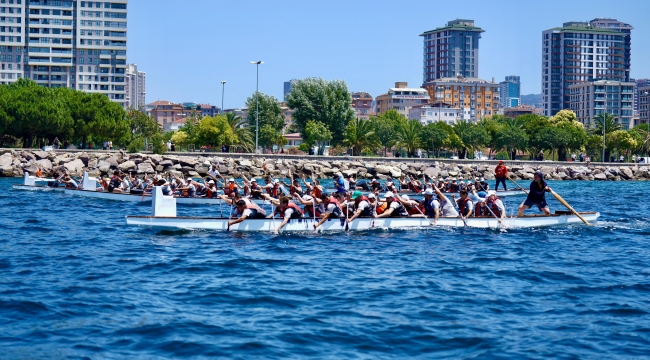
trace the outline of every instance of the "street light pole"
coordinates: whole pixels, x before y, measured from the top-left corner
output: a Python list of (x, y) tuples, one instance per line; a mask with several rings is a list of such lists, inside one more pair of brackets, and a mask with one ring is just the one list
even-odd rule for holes
[(256, 66), (256, 120), (256, 124), (255, 149), (255, 153), (257, 153), (258, 149), (259, 124), (259, 69), (259, 65), (265, 63), (261, 61), (252, 61), (249, 63), (257, 65)]
[(223, 115), (224, 109), (224, 99), (225, 85), (226, 81), (224, 80), (221, 81), (222, 87), (222, 93), (221, 112)]

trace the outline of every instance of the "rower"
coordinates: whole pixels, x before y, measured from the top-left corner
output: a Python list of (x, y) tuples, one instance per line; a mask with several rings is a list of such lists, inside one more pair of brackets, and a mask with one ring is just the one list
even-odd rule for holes
[(220, 180), (216, 177), (221, 176), (220, 172), (217, 170), (217, 166), (216, 164), (212, 164), (210, 170), (208, 171), (208, 175), (212, 180), (216, 181)]
[(266, 212), (261, 208), (255, 204), (251, 202), (247, 202), (241, 199), (235, 203), (236, 210), (234, 216), (241, 215), (238, 219), (228, 222), (228, 226), (230, 226), (241, 222), (247, 219), (262, 219), (266, 218)]
[(452, 200), (456, 201), (462, 219), (464, 220), (472, 215), (474, 209), (474, 205), (471, 199), (469, 198), (467, 190), (461, 190), (459, 194), (460, 199), (456, 200), (453, 194), (452, 196)]
[(208, 198), (216, 198), (217, 196), (217, 190), (216, 185), (214, 180), (211, 179), (207, 181), (206, 196)]
[(434, 219), (433, 225), (436, 224), (439, 217), (440, 211), (440, 203), (435, 196), (435, 189), (427, 189), (424, 193), (424, 198), (421, 203), (421, 205), (424, 209), (424, 215), (427, 217), (433, 217)]
[(349, 187), (348, 187), (350, 191), (356, 190), (357, 182), (352, 174), (350, 174), (348, 178), (348, 181)]
[(77, 189), (78, 187), (78, 183), (68, 175), (66, 175), (62, 180), (62, 182), (66, 184), (65, 187), (69, 189)]
[(474, 197), (477, 201), (477, 204), (475, 208), (474, 215), (476, 217), (494, 217), (496, 216), (499, 220), (500, 223), (505, 219), (506, 213), (505, 207), (502, 202), (497, 196), (495, 191), (488, 191), (487, 194), (484, 192), (479, 192), (478, 194), (474, 191)]
[(254, 199), (261, 199), (262, 197), (262, 187), (258, 184), (256, 179), (252, 178), (250, 181), (250, 196)]
[[(316, 199), (310, 195), (304, 195), (301, 197), (294, 193), (294, 198), (304, 206), (303, 211), (304, 215), (309, 218), (316, 217), (320, 217), (322, 212), (322, 208), (320, 203), (321, 199)], [(316, 206), (314, 209), (314, 204)]]
[(419, 202), (415, 200), (411, 200), (408, 195), (404, 194), (402, 196), (397, 198), (397, 200), (403, 204), (406, 209), (409, 215), (413, 217), (419, 217), (422, 215), (421, 212), (418, 207), (419, 207)]
[(438, 180), (437, 186), (434, 187), (438, 189), (440, 190), (443, 191), (446, 189), (446, 185), (444, 180), (441, 176)]
[(115, 170), (117, 171), (114, 171), (113, 176), (110, 181), (107, 189), (109, 193), (110, 192), (115, 192), (116, 189), (119, 190), (121, 184), (121, 180), (119, 176), (119, 170)]
[(437, 199), (440, 205), (439, 210), (440, 208), (440, 215), (444, 217), (456, 217), (459, 215), (454, 206), (451, 202), (439, 189), (435, 189), (437, 194)]
[(297, 193), (301, 196), (304, 192), (302, 187), (300, 184), (298, 179), (294, 179), (292, 175), (291, 174), (290, 179), (291, 184), (288, 184), (283, 181), (282, 180), (282, 184), (290, 188), (289, 192), (290, 194)]
[(315, 230), (331, 217), (340, 218), (344, 217), (343, 211), (337, 199), (333, 196), (329, 196), (326, 194), (321, 194), (321, 201), (324, 207), (325, 212), (322, 216), (321, 221), (317, 224), (313, 224)]
[(397, 199), (396, 195), (391, 192), (388, 192), (385, 194), (387, 206), (386, 210), (382, 213), (374, 216), (375, 218), (394, 217), (407, 217), (409, 214), (407, 210), (403, 204)]
[(227, 185), (224, 185), (224, 194), (231, 197), (234, 197), (234, 194), (239, 192), (239, 190), (241, 187), (240, 185), (236, 184), (234, 178), (230, 178)]
[(341, 173), (339, 172), (338, 172), (333, 175), (334, 181), (334, 185), (337, 192), (342, 193), (346, 193), (347, 191), (345, 188), (345, 184), (344, 179)]
[[(370, 187), (372, 192), (379, 191), (381, 188), (381, 183), (375, 178), (373, 178), (370, 183)], [(394, 184), (393, 185), (394, 187)]]
[(276, 233), (281, 229), (288, 223), (290, 219), (298, 219), (303, 217), (303, 213), (302, 209), (292, 202), (290, 197), (284, 196), (280, 199), (279, 205), (275, 209), (273, 213), (266, 218), (273, 218), (278, 213), (283, 220), (283, 221), (275, 230)]
[(267, 194), (273, 198), (275, 199), (279, 199), (281, 195), (280, 182), (278, 179), (274, 179), (274, 180), (270, 182), (266, 185), (261, 188), (266, 189)]
[(446, 192), (455, 193), (459, 191), (459, 187), (455, 177), (454, 176), (451, 180), (451, 182), (448, 187), (448, 191)]
[(408, 180), (409, 180), (408, 185), (409, 190), (414, 191), (412, 192), (418, 193), (422, 192), (422, 190), (423, 186), (419, 180), (415, 179), (409, 177)]
[(192, 178), (188, 178), (186, 184), (182, 187), (177, 188), (176, 190), (180, 192), (183, 197), (187, 197), (191, 198), (196, 197), (197, 188), (196, 187), (193, 182)]
[(546, 215), (550, 215), (550, 210), (547, 203), (545, 199), (545, 193), (552, 191), (545, 181), (543, 174), (540, 170), (534, 173), (534, 178), (530, 185), (530, 190), (527, 199), (519, 206), (518, 211), (518, 216), (524, 216), (524, 211), (534, 206), (535, 206)]
[(357, 190), (351, 195), (351, 200), (354, 200), (354, 205), (355, 213), (347, 220), (348, 224), (358, 217), (373, 217), (375, 214), (375, 206), (372, 204), (370, 199)]

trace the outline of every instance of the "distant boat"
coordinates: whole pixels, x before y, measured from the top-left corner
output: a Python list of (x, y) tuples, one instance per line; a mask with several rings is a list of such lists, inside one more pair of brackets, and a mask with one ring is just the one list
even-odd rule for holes
[(49, 186), (48, 184), (52, 182), (56, 182), (58, 180), (51, 178), (43, 178), (32, 176), (25, 170), (23, 178), (23, 184), (14, 184), (11, 188), (19, 190), (44, 191), (62, 191), (66, 188), (62, 187), (57, 186)]

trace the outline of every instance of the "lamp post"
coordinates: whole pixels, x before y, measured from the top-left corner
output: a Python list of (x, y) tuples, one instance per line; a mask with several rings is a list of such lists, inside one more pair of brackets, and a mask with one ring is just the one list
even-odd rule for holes
[(222, 93), (221, 112), (223, 115), (224, 109), (224, 99), (225, 85), (226, 81), (224, 80), (221, 81), (222, 87)]
[(255, 153), (257, 153), (258, 149), (259, 124), (259, 90), (258, 92), (259, 84), (259, 65), (263, 64), (265, 62), (261, 61), (252, 61), (249, 63), (257, 65), (256, 66), (256, 120), (255, 143)]

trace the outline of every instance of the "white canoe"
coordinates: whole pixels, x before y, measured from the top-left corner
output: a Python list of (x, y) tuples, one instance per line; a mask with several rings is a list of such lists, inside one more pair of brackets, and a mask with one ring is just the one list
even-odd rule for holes
[[(126, 225), (137, 226), (166, 230), (199, 230), (257, 232), (271, 232), (281, 223), (281, 219), (247, 219), (228, 228), (228, 221), (233, 219), (222, 218), (200, 217), (126, 216)], [(360, 231), (378, 229), (407, 229), (445, 227), (466, 227), (461, 218), (439, 218), (437, 225), (431, 225), (425, 218), (408, 217), (406, 218), (358, 218), (351, 222), (346, 229), (346, 219), (328, 219), (318, 230), (324, 232), (351, 231)], [(554, 226), (583, 223), (576, 215), (557, 214), (548, 216), (542, 215), (534, 215), (519, 217), (506, 218), (502, 225), (494, 218), (470, 218), (466, 220), (467, 227), (478, 228), (502, 228), (511, 229)], [(283, 228), (281, 232), (297, 232), (314, 231), (313, 225), (318, 222), (312, 218), (306, 219), (293, 219)], [(597, 220), (600, 214), (591, 212), (580, 213), (588, 221), (593, 222)]]
[[(524, 191), (520, 189), (516, 189), (514, 190), (500, 190), (496, 191), (498, 197), (514, 196), (523, 195), (527, 195)], [(411, 197), (423, 197), (423, 192), (418, 193), (411, 191), (399, 191), (396, 195), (401, 195), (405, 194)], [(459, 197), (460, 194), (457, 192), (450, 192), (448, 193), (442, 193), (448, 196), (453, 196)], [(335, 189), (325, 189), (326, 193), (335, 192)], [(385, 192), (380, 192), (380, 198), (385, 198)], [(362, 191), (366, 195), (370, 192)]]
[(29, 175), (29, 172), (24, 172), (23, 180), (23, 184), (16, 184), (12, 185), (12, 188), (18, 190), (43, 191), (62, 191), (66, 188), (62, 187), (51, 187), (46, 184), (50, 182), (56, 181), (56, 179), (41, 178)]

